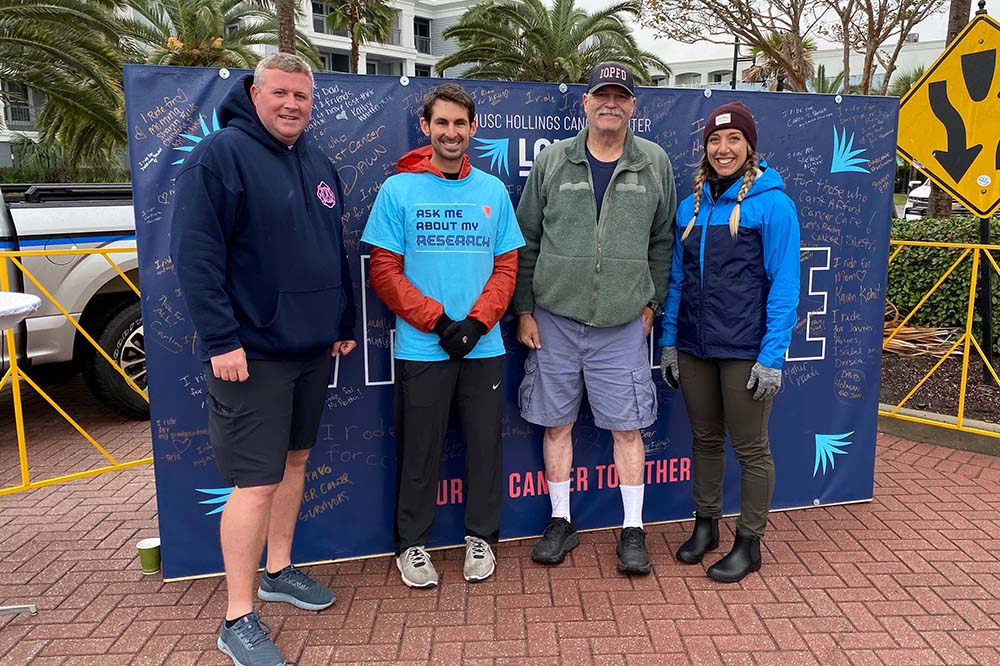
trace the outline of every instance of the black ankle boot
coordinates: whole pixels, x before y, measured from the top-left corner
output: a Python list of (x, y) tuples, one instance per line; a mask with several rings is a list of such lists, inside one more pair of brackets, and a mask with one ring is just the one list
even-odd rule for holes
[(705, 553), (717, 549), (719, 544), (719, 535), (718, 518), (696, 516), (693, 533), (691, 537), (677, 550), (676, 557), (679, 561), (688, 564), (697, 564), (701, 561)]
[(707, 574), (714, 580), (725, 583), (736, 583), (751, 573), (761, 569), (760, 538), (751, 536), (744, 536), (736, 532), (732, 551), (708, 569)]

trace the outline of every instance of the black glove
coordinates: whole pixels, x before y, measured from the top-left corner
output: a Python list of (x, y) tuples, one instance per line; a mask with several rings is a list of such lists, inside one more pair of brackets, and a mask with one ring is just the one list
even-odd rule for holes
[(450, 318), (445, 314), (443, 312), (435, 324), (432, 330), (441, 339), (448, 328), (456, 323), (455, 321)]
[(484, 324), (470, 316), (460, 322), (453, 322), (440, 336), (439, 344), (448, 354), (451, 359), (458, 359), (463, 358), (472, 351), (480, 339), (488, 330)]

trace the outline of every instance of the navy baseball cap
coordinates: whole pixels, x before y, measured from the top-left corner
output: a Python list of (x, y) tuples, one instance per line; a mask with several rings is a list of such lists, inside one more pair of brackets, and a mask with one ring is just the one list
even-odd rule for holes
[(634, 79), (632, 71), (624, 65), (617, 62), (610, 61), (600, 63), (593, 68), (590, 74), (588, 88), (588, 93), (592, 94), (604, 86), (613, 85), (621, 87), (634, 97)]

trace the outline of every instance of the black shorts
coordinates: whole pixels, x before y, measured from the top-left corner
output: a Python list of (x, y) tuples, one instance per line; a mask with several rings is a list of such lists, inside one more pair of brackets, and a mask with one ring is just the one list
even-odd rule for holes
[(244, 382), (229, 382), (214, 377), (210, 363), (204, 364), (208, 388), (209, 438), (219, 471), (226, 482), (239, 487), (264, 486), (278, 483), (283, 479), (287, 451), (310, 449), (315, 443), (329, 383), (331, 358), (327, 350), (309, 361), (270, 361), (248, 360), (249, 379)]

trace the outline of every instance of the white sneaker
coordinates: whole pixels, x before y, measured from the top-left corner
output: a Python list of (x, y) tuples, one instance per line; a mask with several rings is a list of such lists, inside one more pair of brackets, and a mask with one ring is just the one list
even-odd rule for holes
[(396, 557), (396, 565), (401, 574), (402, 581), (409, 587), (424, 589), (435, 588), (438, 583), (438, 575), (429, 555), (423, 547), (415, 546), (409, 548)]
[(474, 583), (484, 581), (493, 574), (495, 569), (495, 557), (489, 544), (479, 537), (465, 536), (466, 552), (464, 566), (464, 577), (466, 581)]

